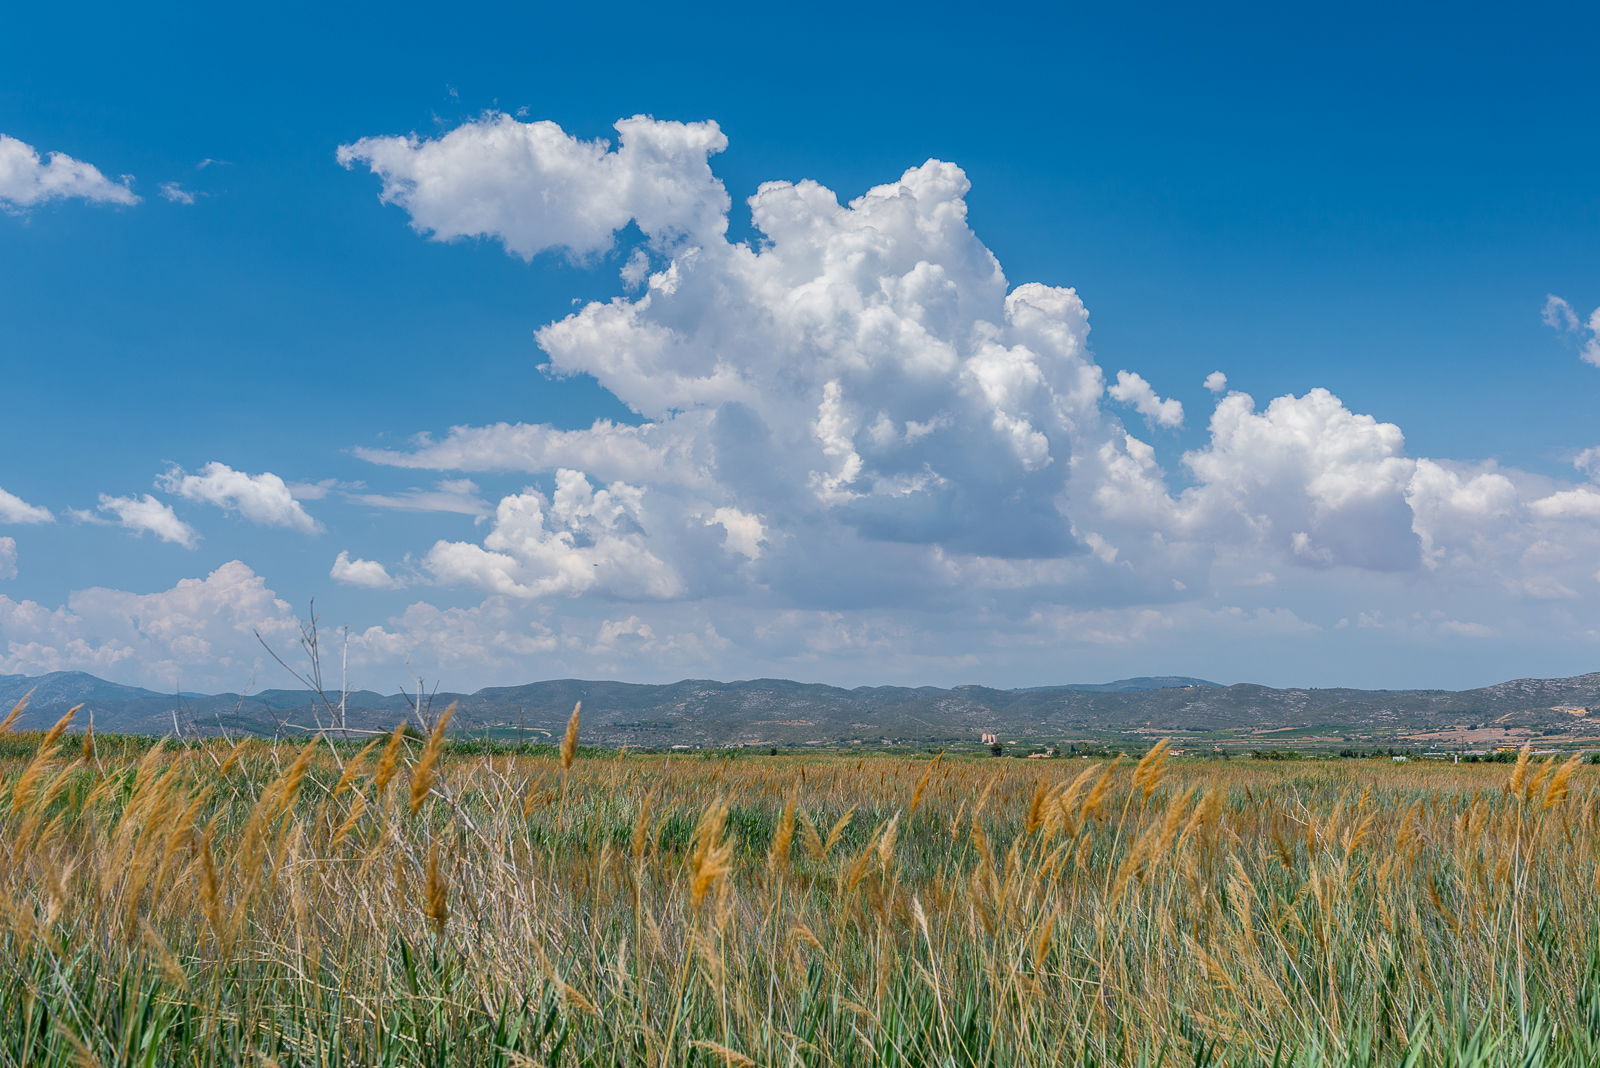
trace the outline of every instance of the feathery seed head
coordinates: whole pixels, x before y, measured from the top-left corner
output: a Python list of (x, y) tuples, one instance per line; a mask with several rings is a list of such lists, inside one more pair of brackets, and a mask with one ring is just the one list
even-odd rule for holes
[(431, 791), (435, 779), (437, 762), (441, 753), (446, 730), (457, 705), (452, 703), (437, 720), (417, 764), (412, 780), (409, 801), (409, 810), (413, 815), (418, 811)]
[(30, 700), (34, 691), (30, 689), (14, 706), (10, 712), (0, 722), (0, 733), (5, 733), (10, 731), (22, 714)]
[(564, 773), (568, 771), (572, 765), (576, 754), (579, 734), (579, 723), (582, 704), (580, 700), (575, 705), (568, 722), (560, 749), (560, 765)]

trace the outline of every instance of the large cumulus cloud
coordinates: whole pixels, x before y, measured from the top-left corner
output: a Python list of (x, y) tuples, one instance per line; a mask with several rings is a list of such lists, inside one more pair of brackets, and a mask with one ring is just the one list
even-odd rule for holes
[(269, 589), (264, 579), (241, 561), (230, 561), (202, 578), (183, 579), (167, 589), (144, 594), (98, 587), (75, 591), (64, 606), (53, 608), (0, 595), (0, 674), (36, 674), (64, 670), (88, 671), (164, 689), (204, 686), (242, 690), (258, 679), (275, 683), (280, 679), (257, 635), (288, 651), (300, 634), (290, 607)]
[[(630, 220), (643, 232), (613, 299), (589, 303), (536, 333), (552, 376), (590, 375), (638, 416), (637, 426), (601, 421), (582, 431), (530, 424), (460, 427), (408, 450), (364, 451), (366, 459), (404, 467), (533, 473), (543, 480), (502, 501), (483, 541), (439, 541), (422, 558), (434, 580), (539, 603), (570, 597), (679, 603), (734, 596), (777, 610), (995, 612), (1008, 619), (1199, 602), (1221, 612), (1237, 583), (1272, 586), (1283, 571), (1335, 586), (1350, 571), (1416, 584), (1466, 579), (1507, 599), (1547, 597), (1592, 586), (1596, 495), (1520, 471), (1409, 456), (1401, 428), (1353, 411), (1322, 387), (1259, 404), (1214, 371), (1204, 383), (1217, 396), (1204, 443), (1162, 465), (1157, 444), (1184, 421), (1184, 408), (1136, 371), (1121, 370), (1110, 384), (1089, 349), (1089, 316), (1074, 289), (1032, 282), (1013, 285), (967, 222), (968, 179), (957, 165), (931, 160), (847, 202), (814, 181), (765, 183), (748, 201), (754, 240), (727, 239), (728, 196), (706, 163), (725, 143), (716, 125), (624, 120), (620, 148), (574, 140), (556, 127), (495, 114), (431, 140), (377, 137), (340, 150), (346, 165), (367, 162), (417, 226), (438, 236), (487, 235), (521, 256), (558, 247), (583, 255), (606, 249)], [(1123, 405), (1143, 417), (1139, 429), (1124, 424)]]

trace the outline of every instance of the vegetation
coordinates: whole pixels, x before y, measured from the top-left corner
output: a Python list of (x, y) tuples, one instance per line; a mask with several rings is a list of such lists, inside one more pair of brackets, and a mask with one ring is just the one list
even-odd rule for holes
[(1600, 1062), (1600, 774), (1575, 760), (1470, 766), (1384, 761), (1170, 761), (1163, 743), (1136, 762), (805, 754), (728, 759), (579, 751), (576, 712), (560, 745), (536, 754), (450, 750), (443, 719), (426, 738), (396, 732), (366, 744), (205, 741), (180, 746), (52, 732), (7, 735), (0, 749), (0, 1063), (11, 1065), (945, 1065), (1587, 1065)]

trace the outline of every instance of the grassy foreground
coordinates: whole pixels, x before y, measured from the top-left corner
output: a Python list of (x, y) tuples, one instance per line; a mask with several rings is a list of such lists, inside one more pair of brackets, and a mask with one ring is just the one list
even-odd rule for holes
[(208, 742), (182, 747), (50, 733), (0, 737), (0, 1064), (13, 1065), (1449, 1065), (1600, 1064), (1600, 804), (1593, 769), (1525, 761), (1516, 767), (1168, 760), (1160, 750), (1136, 765), (1069, 760), (810, 756), (492, 755), (433, 739), (380, 738), (363, 751), (345, 743)]

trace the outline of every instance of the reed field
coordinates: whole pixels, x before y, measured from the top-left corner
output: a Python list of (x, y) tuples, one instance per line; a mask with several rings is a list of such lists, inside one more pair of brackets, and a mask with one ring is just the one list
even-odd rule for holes
[(576, 720), (565, 745), (534, 752), (402, 731), (363, 744), (322, 739), (173, 742), (10, 730), (0, 740), (0, 1064), (36, 1066), (137, 1065), (1596, 1065), (1600, 1049), (1600, 769), (1524, 756), (1516, 765), (1199, 759), (1156, 748), (1142, 758), (1028, 760), (977, 756), (651, 754), (576, 750)]

